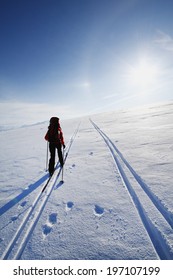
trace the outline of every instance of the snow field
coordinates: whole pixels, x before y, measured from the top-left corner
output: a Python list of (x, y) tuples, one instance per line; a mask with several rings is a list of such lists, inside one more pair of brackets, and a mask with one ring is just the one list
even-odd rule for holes
[[(41, 191), (48, 177), (45, 171), (46, 149), (46, 144), (43, 138), (48, 124), (44, 123), (12, 130), (0, 132), (1, 150), (1, 163), (0, 167), (2, 175), (0, 183), (0, 251), (2, 256), (16, 234), (21, 232), (9, 249), (8, 258), (35, 259), (154, 259), (173, 259), (173, 217), (172, 200), (173, 196), (172, 181), (172, 169), (173, 165), (172, 156), (173, 145), (172, 132), (173, 115), (172, 110), (173, 103), (143, 108), (139, 110), (129, 110), (91, 116), (93, 123), (87, 118), (61, 121), (63, 131), (67, 144), (80, 122), (80, 126), (68, 152), (64, 169), (64, 183), (61, 183), (61, 175), (56, 177), (59, 171), (58, 167), (54, 177), (42, 195)], [(22, 254), (17, 254), (17, 249)]]

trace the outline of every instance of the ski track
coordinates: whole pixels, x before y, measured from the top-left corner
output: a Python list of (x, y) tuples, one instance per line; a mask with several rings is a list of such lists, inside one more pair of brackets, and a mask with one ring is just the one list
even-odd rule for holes
[[(28, 211), (13, 237), (9, 243), (1, 257), (1, 259), (11, 259), (10, 255), (13, 255), (12, 259), (21, 259), (22, 254), (25, 248), (40, 217), (52, 192), (54, 188), (59, 188), (64, 182), (60, 182), (56, 184), (62, 170), (59, 166), (59, 161), (56, 167), (56, 169), (47, 186), (46, 189), (44, 188), (39, 192), (34, 201), (32, 205), (30, 206)], [(67, 145), (65, 154), (64, 159), (64, 163), (69, 155), (68, 154), (76, 136), (79, 130), (80, 122)], [(56, 221), (53, 214), (49, 218), (49, 224), (43, 228), (43, 233), (46, 235), (50, 233), (52, 226)], [(4, 208), (2, 207), (1, 211), (1, 215), (9, 209), (15, 205), (17, 200), (15, 199), (15, 203), (7, 203)], [(27, 203), (24, 200), (20, 205), (21, 208)], [(18, 240), (20, 237), (22, 241), (18, 242)], [(73, 205), (69, 204), (69, 209)], [(48, 178), (47, 174), (44, 178)], [(27, 196), (29, 193), (27, 190)], [(21, 236), (23, 232), (23, 238)], [(23, 199), (26, 195), (22, 197)]]
[[(138, 185), (144, 192), (147, 195), (155, 209), (161, 213), (163, 220), (167, 223), (170, 228), (171, 226), (171, 232), (173, 228), (173, 214), (168, 211), (165, 207), (159, 200), (152, 192), (148, 186), (140, 177), (130, 165), (108, 136), (90, 119), (90, 121), (96, 130), (101, 136), (105, 142), (108, 147), (115, 162), (117, 168), (119, 172), (121, 178), (130, 196), (135, 207), (148, 234), (157, 254), (160, 259), (173, 259), (173, 253), (164, 233), (163, 233), (157, 228), (145, 209), (148, 207), (142, 204), (131, 183), (130, 184), (129, 176), (126, 175), (125, 168), (126, 167), (138, 184)], [(104, 210), (97, 205), (96, 204), (95, 209), (96, 215), (100, 215)]]

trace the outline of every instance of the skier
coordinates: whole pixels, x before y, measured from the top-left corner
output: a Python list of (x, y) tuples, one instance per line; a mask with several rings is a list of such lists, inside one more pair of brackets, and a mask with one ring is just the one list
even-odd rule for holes
[(59, 121), (59, 118), (55, 117), (52, 117), (50, 120), (50, 124), (48, 128), (48, 130), (45, 136), (45, 140), (49, 142), (50, 159), (49, 162), (49, 173), (51, 177), (53, 173), (55, 166), (55, 152), (57, 148), (59, 160), (61, 167), (62, 167), (64, 163), (63, 160), (62, 149), (61, 151), (62, 145), (64, 149), (65, 147), (65, 146), (62, 129), (61, 129)]

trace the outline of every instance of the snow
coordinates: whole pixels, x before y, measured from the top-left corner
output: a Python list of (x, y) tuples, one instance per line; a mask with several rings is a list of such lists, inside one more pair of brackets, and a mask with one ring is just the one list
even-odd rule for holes
[(173, 103), (167, 104), (156, 104), (151, 106), (105, 113), (79, 119), (63, 120), (61, 122), (66, 144), (65, 154), (66, 158), (64, 169), (64, 182), (61, 182), (61, 174), (58, 166), (46, 189), (42, 194), (42, 190), (48, 178), (48, 172), (46, 172), (46, 158), (47, 144), (44, 138), (49, 122), (40, 123), (29, 126), (0, 131), (1, 162), (0, 167), (1, 176), (0, 181), (0, 254), (2, 259), (45, 260), (102, 260), (144, 260), (173, 259), (173, 190), (172, 181), (173, 159), (173, 139), (172, 135), (173, 123)]

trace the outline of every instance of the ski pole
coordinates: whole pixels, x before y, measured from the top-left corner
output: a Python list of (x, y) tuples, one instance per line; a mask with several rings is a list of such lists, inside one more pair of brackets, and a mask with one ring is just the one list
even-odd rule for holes
[(48, 140), (47, 142), (47, 147), (46, 160), (46, 172), (48, 169)]
[(64, 167), (64, 146), (63, 148), (63, 160), (62, 173), (62, 180), (61, 180), (63, 184), (63, 179)]

